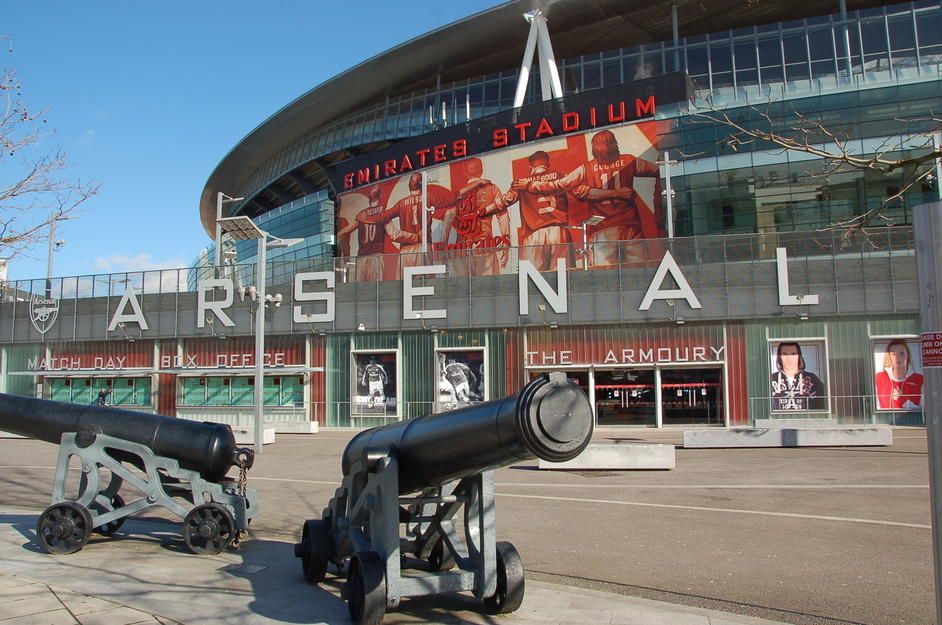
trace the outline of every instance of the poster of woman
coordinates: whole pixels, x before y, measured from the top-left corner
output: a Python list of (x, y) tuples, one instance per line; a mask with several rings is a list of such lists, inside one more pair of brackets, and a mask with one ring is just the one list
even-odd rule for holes
[(828, 401), (826, 363), (826, 348), (824, 339), (777, 339), (770, 342), (770, 357), (771, 365), (770, 386), (771, 408), (772, 412), (796, 412), (809, 411), (822, 412), (828, 410)]
[(873, 340), (874, 388), (877, 410), (914, 411), (921, 411), (923, 379), (919, 348), (919, 341), (917, 337), (887, 337)]

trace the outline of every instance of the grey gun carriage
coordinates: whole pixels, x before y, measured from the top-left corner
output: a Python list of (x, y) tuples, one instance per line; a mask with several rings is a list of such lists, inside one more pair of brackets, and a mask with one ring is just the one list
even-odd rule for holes
[(305, 521), (295, 555), (300, 558), (305, 579), (315, 583), (325, 580), (330, 562), (345, 581), (341, 591), (353, 621), (359, 625), (378, 625), (388, 610), (398, 607), (402, 598), (467, 591), (483, 601), (487, 612), (494, 614), (513, 612), (520, 607), (525, 592), (524, 566), (513, 544), (495, 540), (494, 470), (534, 457), (559, 463), (574, 458), (588, 445), (594, 429), (590, 402), (580, 387), (559, 371), (535, 378), (518, 393), (507, 398), (420, 417), (361, 432), (348, 443), (342, 458), (342, 483), (318, 519)]
[[(94, 530), (108, 537), (120, 528), (128, 516), (160, 506), (183, 520), (183, 541), (196, 554), (216, 554), (228, 548), (237, 548), (247, 532), (249, 522), (258, 512), (257, 493), (246, 485), (247, 473), (254, 461), (254, 450), (237, 447), (232, 429), (225, 424), (207, 423), (112, 408), (65, 403), (0, 393), (0, 430), (60, 445), (51, 503), (40, 515), (37, 524), (37, 538), (44, 549), (55, 555), (72, 554), (85, 546)], [(77, 485), (69, 483), (70, 463), (75, 458), (82, 470)], [(226, 477), (232, 467), (239, 467), (239, 479)]]

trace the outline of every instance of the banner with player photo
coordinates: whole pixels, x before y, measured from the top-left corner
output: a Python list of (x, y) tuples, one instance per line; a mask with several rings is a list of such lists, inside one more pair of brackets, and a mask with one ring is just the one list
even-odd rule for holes
[(531, 260), (539, 271), (555, 270), (557, 259), (565, 258), (569, 267), (584, 262), (574, 251), (582, 246), (582, 225), (586, 220), (590, 268), (642, 261), (658, 254), (646, 248), (642, 240), (666, 237), (658, 158), (658, 124), (663, 122), (645, 121), (549, 138), (427, 168), (427, 256), (423, 256), (422, 174), (411, 172), (338, 195), (337, 230), (341, 256), (356, 256), (356, 281), (401, 279), (401, 267), (445, 262), (449, 275), (491, 275), (516, 272), (515, 259)]
[(351, 412), (353, 416), (380, 416), (393, 417), (397, 415), (398, 404), (397, 379), (397, 352), (353, 352)]
[(484, 401), (486, 396), (486, 376), (484, 352), (482, 348), (472, 350), (441, 350), (437, 352), (439, 385), (436, 406), (436, 412), (450, 410), (473, 403)]
[(826, 339), (821, 338), (802, 338), (800, 339), (774, 339), (769, 342), (770, 368), (770, 387), (771, 409), (773, 413), (794, 412), (829, 412)]
[(919, 336), (898, 336), (896, 337), (874, 337), (872, 341), (875, 404), (878, 411), (922, 411), (923, 374), (922, 369)]

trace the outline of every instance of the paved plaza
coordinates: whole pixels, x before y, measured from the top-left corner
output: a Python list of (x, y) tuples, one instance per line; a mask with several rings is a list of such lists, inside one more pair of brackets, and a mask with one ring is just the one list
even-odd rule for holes
[[(782, 622), (801, 624), (926, 624), (934, 621), (928, 479), (925, 432), (922, 428), (896, 428), (893, 447), (708, 450), (677, 449), (677, 467), (674, 471), (594, 472), (540, 472), (534, 459), (497, 472), (498, 539), (515, 543), (527, 569), (527, 595), (521, 610), (510, 616), (490, 617), (469, 597), (409, 600), (387, 615), (387, 623), (514, 623), (708, 624)], [(250, 474), (250, 486), (258, 489), (263, 509), (241, 550), (208, 557), (188, 553), (180, 537), (180, 526), (157, 514), (130, 519), (112, 540), (97, 536), (77, 555), (54, 557), (40, 551), (33, 533), (37, 515), (48, 504), (57, 449), (54, 445), (21, 439), (0, 439), (0, 624), (57, 623), (349, 623), (335, 577), (319, 588), (305, 583), (291, 549), (304, 519), (317, 517), (340, 481), (340, 453), (353, 432), (330, 431), (312, 435), (280, 435), (275, 445), (267, 446)], [(629, 430), (598, 431), (593, 442), (618, 443), (637, 441), (680, 443), (682, 430)]]

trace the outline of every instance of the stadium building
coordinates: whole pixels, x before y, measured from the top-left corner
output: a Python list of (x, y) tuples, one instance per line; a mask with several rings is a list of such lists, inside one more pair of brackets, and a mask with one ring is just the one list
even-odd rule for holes
[[(408, 41), (321, 84), (275, 113), (234, 146), (210, 174), (198, 206), (212, 244), (189, 270), (7, 282), (0, 307), (0, 390), (89, 403), (105, 388), (109, 404), (243, 426), (252, 420), (256, 359), (255, 324), (264, 323), (265, 418), (282, 431), (369, 426), (509, 394), (542, 370), (564, 369), (587, 390), (600, 426), (731, 426), (778, 418), (826, 418), (859, 423), (922, 423), (912, 206), (939, 198), (934, 176), (907, 187), (913, 167), (887, 172), (847, 168), (763, 141), (729, 141), (733, 122), (800, 138), (799, 118), (822, 123), (808, 143), (845, 145), (852, 153), (900, 159), (926, 153), (925, 136), (942, 104), (942, 11), (939, 1), (810, 0), (806, 2), (575, 0), (512, 1)], [(864, 227), (845, 224), (874, 211)]]

